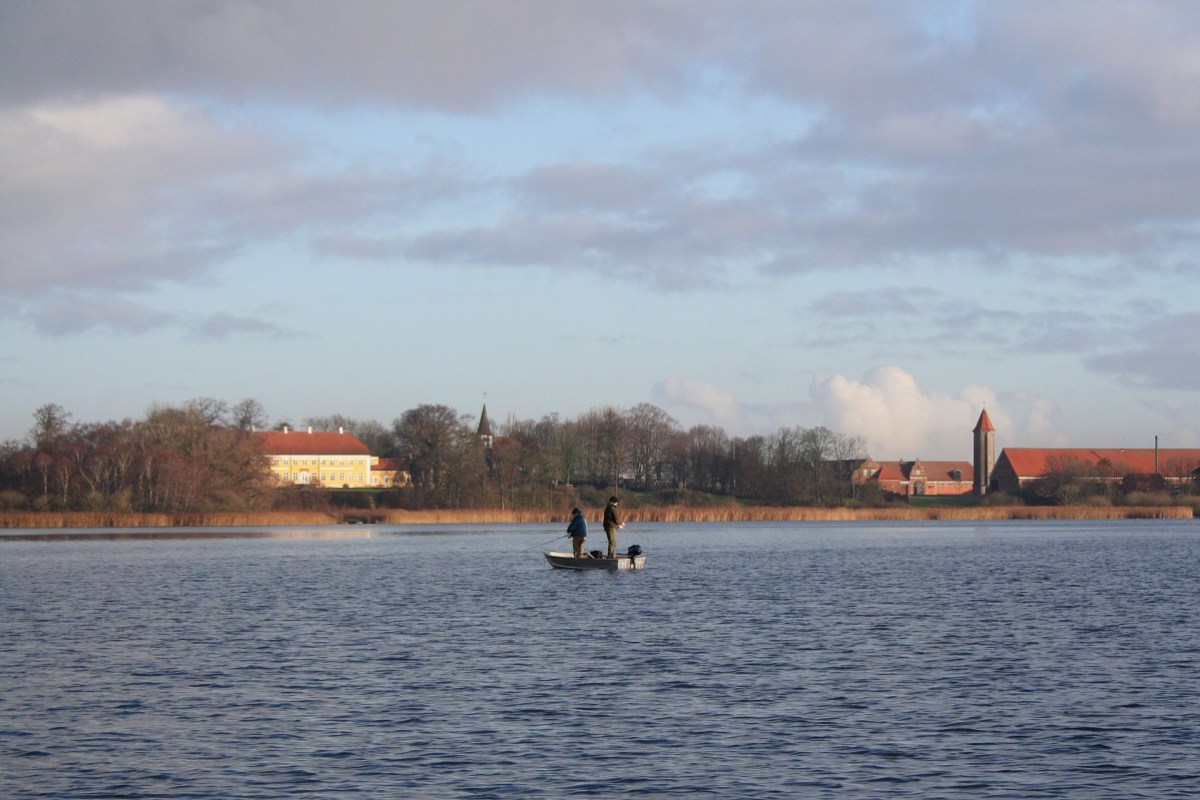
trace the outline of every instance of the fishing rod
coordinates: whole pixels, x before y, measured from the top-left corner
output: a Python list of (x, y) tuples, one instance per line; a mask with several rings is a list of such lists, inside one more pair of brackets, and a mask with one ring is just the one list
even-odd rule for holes
[(564, 535), (559, 535), (550, 540), (546, 542), (541, 544), (537, 544), (527, 548), (525, 548), (520, 552), (525, 552), (530, 549), (539, 548), (544, 547), (562, 538), (569, 538), (569, 534), (562, 534)]

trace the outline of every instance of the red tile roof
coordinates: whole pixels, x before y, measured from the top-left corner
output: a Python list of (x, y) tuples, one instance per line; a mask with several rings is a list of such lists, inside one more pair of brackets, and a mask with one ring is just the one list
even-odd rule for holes
[[(881, 481), (898, 481), (909, 480), (914, 465), (919, 463), (925, 472), (925, 480), (947, 482), (956, 480), (968, 483), (972, 482), (974, 478), (974, 469), (972, 464), (968, 462), (946, 461), (921, 461), (917, 462), (910, 461), (904, 462), (887, 462), (880, 464), (881, 468), (877, 477)], [(956, 469), (962, 476), (956, 479), (950, 474)]]
[(1155, 461), (1156, 453), (1155, 448), (1005, 448), (1000, 455), (1002, 459), (1006, 458), (1019, 478), (1039, 477), (1052, 471), (1055, 463), (1078, 462), (1093, 466), (1103, 465), (1114, 475), (1123, 475), (1136, 473), (1172, 475), (1194, 471), (1200, 464), (1200, 449), (1157, 449), (1157, 469)]
[(981, 414), (974, 430), (974, 432), (993, 432), (996, 430), (985, 408)]
[(354, 455), (370, 455), (369, 450), (362, 441), (350, 434), (330, 432), (301, 432), (293, 431), (255, 431), (262, 452), (267, 455), (329, 455), (333, 456)]

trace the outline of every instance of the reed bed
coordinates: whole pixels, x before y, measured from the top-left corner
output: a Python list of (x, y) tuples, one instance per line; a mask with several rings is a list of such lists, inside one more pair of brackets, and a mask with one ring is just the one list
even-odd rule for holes
[(695, 508), (676, 508), (672, 507), (625, 509), (622, 517), (629, 521), (662, 522), (744, 522), (915, 521), (952, 520), (956, 521), (1029, 520), (1193, 519), (1193, 509), (1189, 506), (1112, 506), (1108, 507), (1080, 506), (1034, 507), (1022, 506), (935, 507), (921, 508), (894, 506), (878, 508), (743, 507)]
[(241, 527), (319, 525), (335, 524), (341, 521), (336, 513), (299, 511), (295, 512), (229, 512), (177, 514), (155, 513), (59, 512), (8, 512), (0, 512), (0, 528), (15, 529), (76, 528), (160, 528), (183, 527)]
[[(434, 525), (443, 524), (567, 524), (567, 513), (534, 510), (462, 509), (458, 510), (298, 511), (232, 512), (197, 514), (143, 514), (76, 512), (0, 512), (0, 529), (86, 528), (265, 527), (350, 524)], [(695, 523), (774, 522), (948, 521), (1194, 519), (1191, 506), (1000, 506), (915, 508), (903, 506), (864, 509), (754, 506), (697, 508), (665, 506), (621, 509), (622, 519), (631, 522)], [(593, 526), (602, 518), (603, 508), (584, 509)]]

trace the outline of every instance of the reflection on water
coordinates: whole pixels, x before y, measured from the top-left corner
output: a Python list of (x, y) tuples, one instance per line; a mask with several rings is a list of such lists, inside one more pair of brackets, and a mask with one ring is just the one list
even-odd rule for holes
[(259, 539), (360, 539), (388, 536), (441, 536), (494, 531), (497, 526), (443, 526), (432, 528), (425, 526), (379, 525), (339, 525), (335, 526), (284, 526), (229, 528), (82, 528), (60, 529), (0, 529), (0, 541), (103, 541), (148, 540)]

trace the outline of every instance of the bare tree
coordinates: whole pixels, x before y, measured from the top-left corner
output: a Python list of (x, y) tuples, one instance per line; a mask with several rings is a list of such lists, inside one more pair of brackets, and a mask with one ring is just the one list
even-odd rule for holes
[(207, 425), (222, 425), (227, 424), (229, 416), (229, 407), (223, 400), (207, 397), (193, 399), (187, 402), (184, 407), (198, 415)]
[(616, 486), (628, 462), (629, 446), (629, 430), (624, 415), (614, 407), (607, 406), (597, 409), (591, 409), (579, 417), (578, 425), (585, 451), (587, 479), (595, 482)]
[(1088, 493), (1089, 485), (1095, 485), (1096, 467), (1066, 456), (1055, 455), (1047, 458), (1045, 474), (1031, 485), (1030, 493), (1034, 498), (1063, 505), (1073, 504)]
[(460, 418), (452, 408), (444, 405), (423, 404), (406, 412), (392, 423), (399, 454), (409, 460), (414, 484), (429, 502), (459, 506), (473, 504), (482, 488), (485, 463), (481, 444), (468, 423), (469, 417)]
[(634, 480), (640, 486), (649, 488), (659, 484), (668, 458), (668, 451), (672, 436), (678, 429), (678, 425), (673, 418), (660, 408), (650, 403), (640, 403), (625, 414), (630, 469)]
[(33, 415), (35, 422), (30, 434), (35, 446), (39, 448), (46, 446), (52, 440), (62, 435), (67, 431), (71, 415), (59, 405), (54, 403), (49, 403), (38, 408)]
[(730, 444), (730, 477), (728, 493), (754, 499), (764, 499), (768, 496), (767, 441), (764, 437), (755, 435), (747, 438), (736, 438)]
[(235, 404), (230, 411), (231, 420), (233, 425), (243, 430), (266, 430), (269, 424), (269, 418), (263, 404), (252, 398), (246, 398)]
[(301, 424), (323, 431), (343, 431), (351, 434), (362, 441), (373, 455), (393, 455), (396, 446), (394, 432), (377, 421), (352, 418), (339, 414), (325, 416), (306, 417)]
[(721, 428), (706, 425), (697, 425), (687, 431), (687, 450), (688, 472), (693, 488), (708, 492), (730, 492), (729, 470), (731, 441)]

